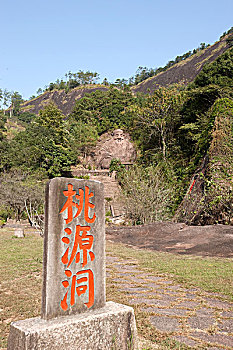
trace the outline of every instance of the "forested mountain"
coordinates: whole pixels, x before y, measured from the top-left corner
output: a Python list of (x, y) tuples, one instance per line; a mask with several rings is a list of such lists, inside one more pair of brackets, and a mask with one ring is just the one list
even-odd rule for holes
[(144, 93), (153, 92), (159, 85), (164, 87), (176, 83), (182, 83), (187, 84), (193, 81), (203, 68), (207, 64), (213, 62), (217, 58), (229, 48), (227, 41), (227, 35), (213, 45), (209, 46), (182, 60), (178, 63), (173, 65), (165, 71), (160, 72), (154, 76), (143, 81), (137, 85), (132, 87), (132, 91), (135, 93), (140, 92)]
[[(182, 83), (186, 84), (192, 82), (201, 71), (205, 65), (212, 62), (224, 53), (229, 47), (229, 34), (224, 36), (212, 46), (203, 44), (199, 48), (177, 57), (174, 61), (169, 61), (165, 67), (151, 70), (141, 67), (140, 73), (136, 74), (132, 79), (133, 87), (131, 83), (127, 84), (127, 80), (122, 80), (118, 79), (114, 84), (111, 84), (105, 79), (102, 84), (91, 84), (93, 77), (89, 78), (90, 72), (82, 73), (86, 79), (80, 78), (81, 72), (75, 74), (69, 73), (70, 78), (66, 83), (62, 80), (55, 83), (50, 83), (43, 93), (40, 88), (40, 95), (22, 104), (22, 111), (38, 114), (39, 110), (45, 106), (48, 102), (53, 102), (62, 110), (63, 114), (68, 115), (72, 110), (75, 104), (75, 101), (83, 97), (86, 93), (90, 93), (97, 90), (106, 91), (111, 86), (121, 89), (128, 87), (133, 94), (140, 93), (151, 93), (160, 86), (165, 87), (175, 83)], [(148, 74), (156, 75), (146, 79)], [(138, 84), (136, 83), (141, 80), (144, 80)], [(92, 74), (97, 76), (97, 73)]]
[[(0, 134), (0, 220), (12, 216), (20, 217), (24, 215), (27, 202), (30, 208), (36, 207), (37, 212), (42, 212), (40, 187), (46, 179), (58, 176), (72, 176), (70, 168), (91, 153), (99, 137), (104, 133), (120, 128), (129, 133), (137, 149), (137, 163), (128, 171), (116, 159), (110, 166), (111, 171), (115, 170), (125, 198), (128, 218), (134, 223), (147, 223), (156, 220), (174, 219), (193, 224), (233, 223), (233, 47), (228, 33), (227, 42), (225, 37), (213, 46), (204, 49), (154, 77), (139, 84), (135, 87), (143, 86), (162, 75), (175, 76), (175, 72), (191, 65), (189, 77), (184, 85), (180, 79), (178, 84), (153, 85), (150, 94), (136, 93), (127, 84), (121, 88), (111, 85), (74, 86), (71, 90), (67, 84), (65, 90), (51, 87), (51, 91), (47, 91), (20, 106), (20, 99), (15, 95), (14, 106), (8, 111), (1, 111)], [(4, 195), (6, 187), (9, 191), (9, 196)], [(90, 164), (83, 163), (82, 166), (90, 168)], [(16, 183), (17, 191), (13, 191)]]

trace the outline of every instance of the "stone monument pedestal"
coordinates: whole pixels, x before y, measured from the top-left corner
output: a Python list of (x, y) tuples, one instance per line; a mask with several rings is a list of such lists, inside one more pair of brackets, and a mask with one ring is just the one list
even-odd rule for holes
[(112, 302), (107, 302), (105, 306), (99, 309), (86, 313), (60, 317), (49, 320), (45, 320), (40, 318), (32, 318), (12, 323), (8, 340), (8, 350), (100, 350), (137, 350), (137, 333), (133, 308)]
[(8, 350), (118, 350), (137, 350), (137, 340), (136, 327), (133, 308), (111, 302), (106, 303), (105, 282), (105, 232), (104, 191), (103, 184), (97, 181), (93, 181), (63, 178), (59, 177), (49, 181), (46, 188), (45, 213), (44, 251), (43, 260), (43, 280), (41, 318), (32, 318), (12, 323), (8, 340)]

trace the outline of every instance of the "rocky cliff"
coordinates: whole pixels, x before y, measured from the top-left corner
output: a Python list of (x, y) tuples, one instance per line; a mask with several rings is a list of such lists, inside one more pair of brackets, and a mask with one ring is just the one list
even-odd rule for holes
[[(131, 87), (132, 94), (141, 93), (148, 93), (148, 91), (152, 92), (160, 86), (167, 86), (174, 83), (184, 83), (186, 84), (193, 81), (205, 64), (213, 62), (217, 58), (229, 48), (226, 41), (226, 36), (219, 41), (205, 49), (200, 51), (188, 58), (171, 67), (171, 68), (152, 77), (147, 79), (136, 86)], [(86, 94), (99, 90), (106, 91), (109, 87), (102, 85), (85, 85), (73, 89), (68, 92), (64, 90), (59, 90), (47, 91), (33, 99), (25, 102), (22, 106), (22, 111), (28, 111), (37, 115), (39, 111), (47, 104), (52, 101), (62, 110), (63, 114), (68, 115), (72, 110), (75, 104), (75, 101), (82, 98)]]
[(226, 40), (226, 36), (219, 41), (203, 50), (200, 51), (186, 59), (176, 64), (167, 70), (145, 80), (132, 88), (132, 92), (135, 93), (139, 92), (142, 93), (148, 93), (148, 89), (151, 93), (160, 86), (166, 87), (167, 86), (176, 83), (182, 83), (187, 84), (193, 81), (202, 69), (204, 65), (212, 62), (228, 49), (228, 46)]
[(59, 90), (47, 91), (37, 97), (22, 104), (22, 112), (30, 112), (36, 114), (38, 114), (41, 109), (50, 102), (54, 102), (63, 113), (64, 115), (68, 115), (72, 110), (75, 104), (76, 100), (81, 99), (85, 94), (93, 92), (97, 90), (105, 91), (109, 88), (103, 85), (88, 85), (75, 88), (66, 93), (65, 90)]

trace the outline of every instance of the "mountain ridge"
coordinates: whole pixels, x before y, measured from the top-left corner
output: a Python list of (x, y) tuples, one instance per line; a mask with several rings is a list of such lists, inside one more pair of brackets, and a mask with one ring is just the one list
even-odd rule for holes
[(46, 91), (42, 94), (36, 97), (31, 100), (24, 102), (21, 106), (22, 112), (30, 112), (34, 114), (38, 114), (40, 109), (41, 109), (50, 102), (54, 102), (61, 111), (66, 115), (70, 114), (75, 104), (76, 100), (81, 99), (85, 94), (93, 92), (97, 90), (101, 90), (104, 91), (108, 90), (108, 87), (98, 84), (94, 84), (96, 85), (91, 85), (81, 86), (74, 88), (66, 93), (64, 89), (60, 90)]
[(203, 68), (205, 64), (211, 63), (227, 50), (230, 48), (227, 44), (227, 36), (224, 37), (212, 45), (202, 50), (169, 68), (165, 71), (161, 72), (156, 75), (145, 80), (141, 82), (137, 85), (132, 87), (131, 90), (134, 93), (140, 92), (141, 93), (148, 93), (148, 90), (153, 91), (160, 86), (165, 87), (177, 83), (183, 83), (186, 85), (194, 80)]
[[(230, 48), (227, 42), (229, 35), (225, 35), (224, 37), (210, 46), (175, 64), (166, 70), (159, 73), (152, 77), (150, 77), (136, 85), (130, 87), (130, 91), (134, 94), (141, 93), (145, 94), (154, 92), (159, 86), (166, 87), (172, 84), (179, 83), (187, 84), (192, 82), (202, 70), (204, 66), (216, 60), (222, 54)], [(21, 106), (22, 112), (29, 112), (37, 115), (41, 109), (50, 102), (54, 102), (64, 115), (69, 115), (74, 107), (76, 100), (83, 98), (85, 94), (97, 91), (96, 90), (106, 91), (111, 87), (100, 84), (92, 84), (88, 85), (82, 85), (74, 88), (67, 92), (64, 89), (58, 90), (47, 91), (31, 100), (24, 102)]]

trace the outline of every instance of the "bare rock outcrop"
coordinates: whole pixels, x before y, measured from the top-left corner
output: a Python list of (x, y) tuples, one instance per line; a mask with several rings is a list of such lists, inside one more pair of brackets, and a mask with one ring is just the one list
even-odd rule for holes
[(102, 135), (96, 147), (93, 151), (93, 153), (89, 160), (90, 163), (94, 163), (97, 169), (109, 169), (110, 164), (112, 159), (116, 158), (120, 160), (123, 164), (132, 163), (136, 160), (136, 150), (133, 144), (130, 140), (129, 134), (122, 132), (124, 131), (120, 129), (116, 129), (111, 134), (107, 133)]

